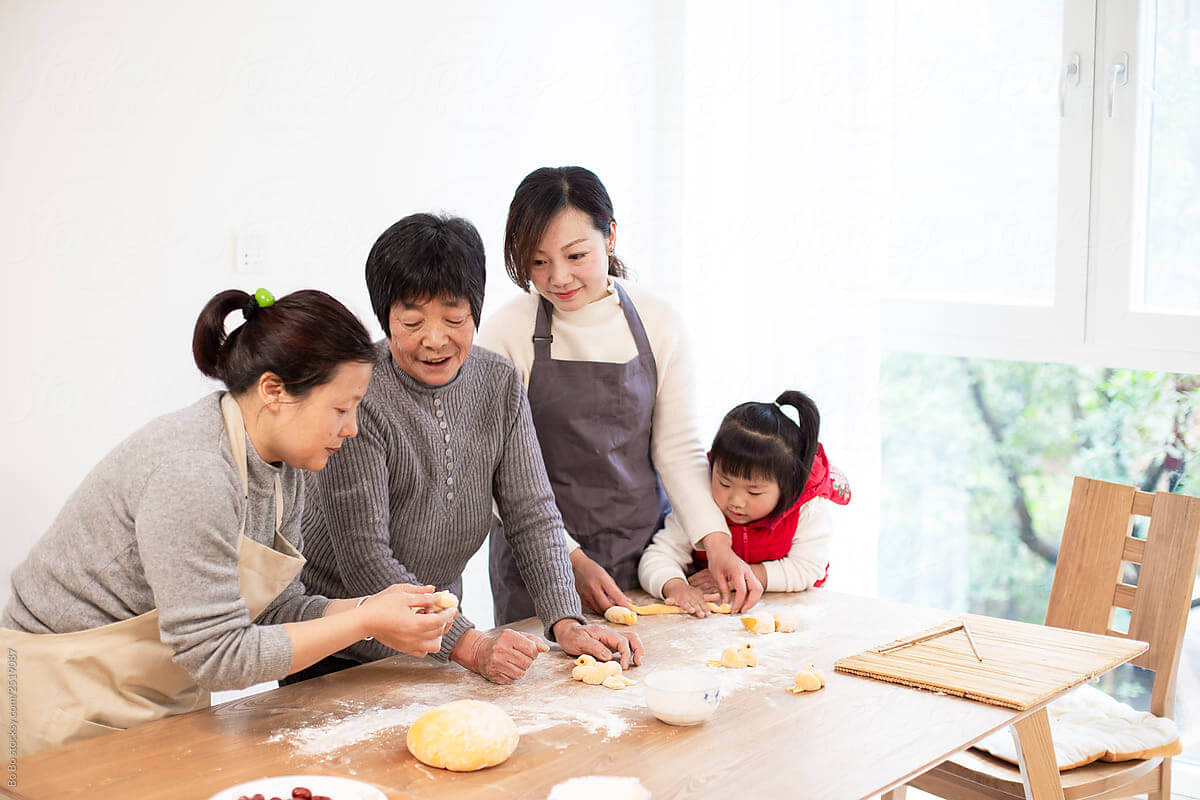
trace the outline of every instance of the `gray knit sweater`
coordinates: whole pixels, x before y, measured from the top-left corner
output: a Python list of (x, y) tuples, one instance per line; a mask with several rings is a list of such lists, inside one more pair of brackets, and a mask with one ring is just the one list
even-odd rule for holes
[(186, 408), (154, 420), (121, 443), (94, 467), (12, 577), (12, 594), (0, 622), (4, 627), (36, 633), (65, 633), (93, 628), (158, 609), (161, 640), (174, 651), (174, 659), (200, 686), (209, 690), (237, 689), (286, 676), (292, 657), (291, 641), (281, 623), (321, 617), (329, 600), (307, 595), (297, 579), (254, 621), (240, 595), (237, 565), (239, 532), (245, 516), (245, 536), (269, 547), (274, 543), (274, 474), (280, 473), (284, 499), (282, 535), (300, 548), (299, 511), (304, 499), (301, 471), (289, 466), (276, 467), (261, 460), (247, 436), (249, 503), (244, 502), (241, 483), (225, 430), (217, 392)]
[[(443, 589), (459, 581), (467, 561), (485, 541), (491, 525), (493, 495), (518, 564), (549, 638), (551, 625), (564, 618), (583, 619), (566, 548), (564, 528), (546, 474), (521, 379), (510, 362), (482, 348), (473, 347), (458, 374), (445, 386), (433, 387), (418, 382), (394, 364), (386, 341), (381, 341), (372, 381), (359, 410), (359, 436), (346, 440), (322, 472), (308, 475), (308, 502), (303, 519), (306, 565), (301, 577), (307, 587), (330, 597), (355, 597), (379, 591), (394, 583), (431, 584)], [(342, 652), (347, 657), (364, 662), (395, 654), (377, 642), (365, 642)], [(471, 622), (459, 615), (433, 658), (444, 661)]]

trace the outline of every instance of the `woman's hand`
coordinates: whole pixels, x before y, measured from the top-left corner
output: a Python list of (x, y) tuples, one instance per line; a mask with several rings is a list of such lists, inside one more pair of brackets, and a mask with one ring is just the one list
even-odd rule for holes
[(712, 595), (714, 601), (720, 597), (720, 592), (715, 578), (714, 578), (710, 569), (706, 568), (695, 573), (687, 578), (687, 582), (693, 587), (706, 595)]
[(432, 587), (416, 587), (405, 584), (395, 584), (368, 598), (353, 611), (359, 615), (364, 637), (372, 637), (389, 648), (418, 657), (422, 657), (441, 648), (441, 639), (457, 615), (457, 608), (438, 610), (432, 594)]
[(574, 656), (585, 653), (591, 655), (600, 661), (609, 661), (618, 655), (622, 669), (627, 669), (631, 664), (640, 666), (644, 649), (639, 637), (634, 633), (618, 632), (602, 625), (582, 624), (576, 619), (566, 618), (555, 623), (553, 629), (556, 640), (564, 652)]
[(576, 588), (584, 606), (595, 613), (602, 615), (607, 609), (614, 605), (619, 605), (629, 608), (633, 602), (622, 592), (613, 579), (603, 567), (586, 555), (582, 548), (577, 548), (569, 554), (574, 575)]
[(508, 629), (502, 629), (492, 636), (472, 629), (465, 632), (456, 644), (450, 655), (451, 660), (497, 684), (509, 684), (521, 678), (541, 652), (549, 652), (549, 646), (542, 638)]
[[(703, 543), (709, 565), (708, 569), (714, 581), (722, 603), (729, 602), (731, 606), (731, 613), (739, 613), (752, 607), (758, 602), (763, 592), (763, 586), (750, 567), (733, 552), (729, 535), (722, 532), (713, 532), (704, 537)], [(731, 600), (730, 595), (731, 590), (733, 595)]]
[(707, 617), (710, 612), (707, 605), (708, 600), (715, 600), (720, 596), (716, 592), (706, 593), (703, 589), (694, 587), (681, 578), (671, 578), (663, 587), (664, 601), (670, 605), (677, 606), (687, 613), (700, 617)]

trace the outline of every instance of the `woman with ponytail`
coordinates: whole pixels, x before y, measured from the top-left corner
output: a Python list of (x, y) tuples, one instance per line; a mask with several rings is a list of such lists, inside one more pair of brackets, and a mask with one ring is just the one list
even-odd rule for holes
[[(201, 372), (226, 386), (188, 407), (154, 420), (116, 447), (90, 472), (12, 578), (12, 594), (0, 620), (0, 644), (20, 666), (17, 731), (20, 756), (208, 705), (209, 691), (236, 689), (283, 678), (360, 639), (373, 636), (397, 650), (421, 656), (437, 650), (455, 612), (439, 611), (430, 587), (394, 585), (368, 598), (333, 600), (308, 594), (297, 578), (304, 560), (299, 553), (305, 470), (320, 471), (346, 438), (357, 435), (356, 411), (370, 380), (374, 355), (368, 334), (354, 315), (326, 293), (302, 290), (276, 300), (263, 288), (253, 295), (237, 290), (220, 292), (205, 305), (194, 328), (193, 356)], [(237, 312), (245, 321), (226, 335), (226, 317)]]
[[(841, 473), (831, 466), (819, 441), (820, 415), (814, 402), (801, 391), (784, 391), (774, 403), (746, 402), (727, 413), (716, 435), (709, 454), (712, 497), (724, 514), (733, 538), (733, 551), (748, 564), (767, 591), (801, 591), (824, 584), (827, 575), (831, 504), (846, 505), (850, 500), (850, 488)], [(639, 580), (646, 591), (697, 616), (708, 616), (706, 601), (716, 599), (717, 584), (707, 567), (704, 551), (695, 551), (673, 514), (646, 549), (639, 564)]]

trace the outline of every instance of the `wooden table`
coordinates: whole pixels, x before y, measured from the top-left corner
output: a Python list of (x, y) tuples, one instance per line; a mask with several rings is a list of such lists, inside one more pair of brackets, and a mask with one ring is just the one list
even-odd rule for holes
[[(995, 730), (1017, 722), (1027, 762), (1031, 798), (1061, 797), (1044, 708), (1021, 712), (833, 672), (834, 660), (943, 621), (948, 613), (817, 590), (800, 594), (766, 596), (763, 608), (794, 611), (802, 623), (799, 633), (750, 637), (735, 617), (715, 616), (703, 620), (677, 615), (641, 618), (635, 629), (647, 647), (645, 665), (628, 673), (635, 681), (657, 668), (701, 665), (725, 647), (752, 638), (763, 656), (758, 668), (722, 671), (724, 697), (714, 717), (698, 727), (670, 727), (652, 717), (641, 702), (641, 686), (618, 692), (570, 680), (571, 661), (557, 648), (538, 659), (524, 679), (511, 687), (498, 687), (458, 667), (398, 657), (25, 758), (18, 763), (16, 798), (122, 797), (143, 800), (202, 798), (247, 780), (270, 775), (327, 773), (375, 784), (394, 800), (436, 798), (544, 798), (553, 785), (576, 775), (636, 775), (657, 799), (730, 796), (843, 800), (875, 796), (905, 783)], [(463, 698), (488, 699), (509, 711), (523, 733), (518, 749), (505, 764), (475, 773), (457, 774), (422, 766), (403, 744), (408, 725), (425, 707)], [(829, 684), (819, 692), (795, 696), (785, 691), (795, 670), (812, 662), (825, 673)], [(541, 632), (536, 621), (527, 620), (513, 627)]]

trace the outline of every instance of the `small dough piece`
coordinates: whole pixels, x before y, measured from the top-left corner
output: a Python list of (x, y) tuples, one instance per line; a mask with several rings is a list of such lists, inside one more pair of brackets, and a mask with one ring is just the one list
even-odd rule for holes
[[(639, 606), (637, 605), (632, 606), (632, 610), (638, 615), (677, 614), (685, 613), (682, 609), (677, 606), (661, 603), (657, 603)], [(722, 614), (729, 614), (731, 610), (730, 603), (725, 603), (719, 605), (708, 601), (707, 605), (710, 612)]]
[(774, 633), (776, 629), (775, 618), (770, 612), (760, 611), (751, 615), (741, 616), (741, 621), (746, 630), (756, 634), (765, 634)]
[(789, 688), (788, 691), (794, 694), (800, 694), (819, 690), (824, 687), (826, 682), (822, 673), (816, 669), (815, 665), (811, 665), (797, 672), (794, 677), (794, 686)]
[(798, 631), (799, 622), (797, 616), (786, 614), (776, 614), (774, 627), (776, 632), (785, 633), (790, 633)]
[(629, 625), (635, 625), (637, 621), (637, 614), (632, 609), (617, 605), (609, 607), (605, 612), (604, 616), (607, 621), (618, 624)]
[(651, 794), (636, 777), (592, 776), (572, 778), (554, 786), (546, 800), (651, 800)]
[(728, 668), (735, 668), (756, 667), (758, 663), (758, 654), (751, 642), (746, 642), (741, 645), (724, 649), (721, 653), (719, 660), (711, 660), (705, 663), (709, 666), (718, 666)]
[(601, 685), (609, 689), (620, 690), (634, 685), (635, 682), (621, 675), (611, 675), (603, 680)]
[(624, 676), (619, 661), (599, 662), (589, 655), (583, 654), (574, 661), (576, 665), (572, 671), (572, 678), (590, 685), (602, 685), (611, 689), (623, 689), (636, 683)]
[(430, 766), (461, 772), (474, 771), (499, 764), (508, 759), (517, 747), (519, 739), (518, 727), (507, 713), (492, 703), (470, 699), (451, 702), (430, 710), (418, 717), (408, 731), (406, 742), (409, 751), (420, 761)]
[(458, 598), (452, 593), (446, 590), (433, 593), (437, 609), (443, 609), (456, 608), (459, 604)]

